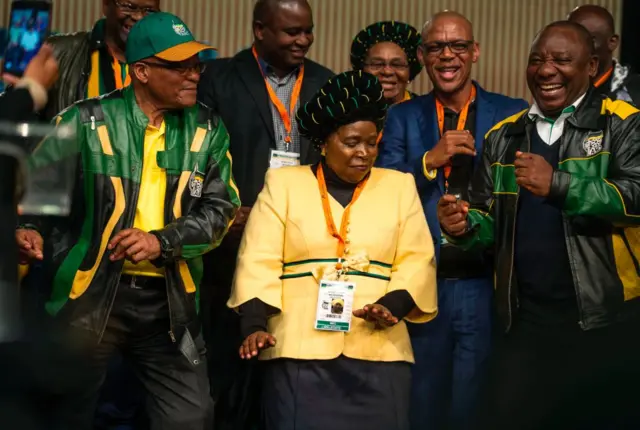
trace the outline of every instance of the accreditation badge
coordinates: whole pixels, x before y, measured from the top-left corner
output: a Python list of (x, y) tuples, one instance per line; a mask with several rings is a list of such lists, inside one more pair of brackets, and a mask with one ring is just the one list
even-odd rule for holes
[(346, 332), (350, 332), (355, 287), (355, 283), (351, 282), (320, 280), (316, 314), (315, 323), (315, 329), (327, 331)]
[(270, 161), (270, 168), (278, 168), (288, 166), (300, 166), (300, 154), (293, 152), (282, 151), (276, 150), (271, 150)]

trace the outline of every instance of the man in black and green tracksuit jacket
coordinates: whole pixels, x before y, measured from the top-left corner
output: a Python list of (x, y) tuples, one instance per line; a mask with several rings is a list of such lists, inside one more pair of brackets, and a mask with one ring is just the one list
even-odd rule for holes
[[(640, 330), (640, 124), (640, 111), (628, 103), (603, 97), (591, 84), (597, 68), (591, 35), (577, 23), (561, 22), (546, 26), (533, 43), (527, 71), (528, 82), (535, 101), (532, 107), (499, 123), (486, 135), (482, 160), (472, 183), (469, 202), (458, 202), (454, 196), (443, 196), (438, 209), (441, 225), (450, 240), (462, 248), (487, 247), (495, 252), (494, 275), (497, 316), (506, 335), (497, 344), (486, 413), (486, 429), (599, 428), (616, 429), (637, 427), (631, 415), (637, 415), (640, 380), (640, 343), (635, 340)], [(622, 423), (634, 423), (631, 427), (618, 426)]]
[[(64, 328), (65, 340), (73, 343), (75, 352), (60, 366), (80, 366), (84, 379), (74, 396), (65, 395), (54, 411), (63, 428), (90, 429), (96, 400), (109, 358), (118, 349), (133, 362), (148, 395), (147, 409), (152, 428), (202, 429), (211, 409), (204, 347), (198, 323), (199, 285), (203, 270), (202, 255), (218, 245), (233, 220), (240, 203), (232, 177), (228, 133), (219, 118), (207, 107), (195, 103), (196, 89), (202, 67), (196, 54), (209, 47), (196, 43), (186, 25), (175, 16), (160, 12), (146, 16), (130, 31), (127, 55), (133, 85), (100, 98), (79, 102), (56, 117), (57, 127), (67, 127), (76, 133), (72, 142), (56, 138), (45, 139), (34, 151), (29, 162), (35, 168), (67, 159), (77, 159), (76, 191), (68, 221), (44, 236), (44, 266), (53, 291), (45, 309)], [(81, 361), (89, 362), (86, 370)]]

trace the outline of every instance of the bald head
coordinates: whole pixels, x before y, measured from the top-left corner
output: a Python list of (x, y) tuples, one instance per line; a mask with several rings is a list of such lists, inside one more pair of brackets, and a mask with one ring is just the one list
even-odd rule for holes
[(466, 40), (474, 40), (472, 23), (463, 15), (454, 11), (444, 11), (435, 14), (423, 25), (422, 34), (423, 42), (427, 40), (427, 33), (435, 27), (444, 23), (449, 23), (454, 24), (462, 28), (468, 36)]
[(474, 40), (472, 24), (467, 18), (457, 12), (445, 11), (436, 14), (423, 26), (422, 35), (422, 45), (418, 52), (420, 58), (440, 100), (448, 99), (457, 101), (448, 107), (460, 110), (459, 101), (466, 102), (468, 98), (472, 87), (471, 78), (472, 65), (479, 59), (479, 46)]
[(575, 8), (568, 16), (568, 20), (581, 25), (589, 32), (593, 39), (596, 54), (599, 60), (599, 75), (603, 74), (611, 68), (613, 63), (613, 53), (617, 48), (619, 44), (619, 36), (615, 34), (614, 18), (608, 10), (600, 6), (594, 5), (585, 5)]
[(257, 54), (271, 66), (279, 76), (283, 77), (302, 64), (308, 51), (314, 40), (313, 31), (314, 27), (311, 7), (306, 0), (258, 0), (255, 5), (253, 26), (254, 44)]
[(556, 34), (568, 32), (575, 33), (576, 37), (573, 43), (578, 43), (580, 47), (584, 50), (586, 56), (594, 55), (595, 51), (592, 35), (586, 30), (586, 28), (579, 24), (571, 21), (556, 21), (544, 27), (536, 36), (532, 44), (532, 50), (541, 39), (543, 39), (555, 36)]
[(566, 108), (571, 105), (588, 90), (597, 70), (597, 59), (593, 52), (593, 43), (591, 37), (585, 28), (576, 23), (568, 21), (559, 21), (548, 25), (535, 37), (529, 55), (527, 70), (527, 81), (532, 94), (538, 106), (546, 117), (555, 118)]
[(575, 8), (567, 17), (567, 20), (578, 23), (582, 25), (585, 20), (593, 19), (598, 20), (601, 25), (605, 29), (611, 34), (615, 34), (615, 23), (614, 18), (610, 12), (604, 7), (597, 5), (584, 5)]
[(293, 4), (303, 5), (304, 7), (308, 7), (310, 10), (310, 7), (307, 0), (257, 0), (253, 12), (253, 21), (259, 21), (263, 23), (267, 23), (278, 11), (281, 7), (286, 5)]

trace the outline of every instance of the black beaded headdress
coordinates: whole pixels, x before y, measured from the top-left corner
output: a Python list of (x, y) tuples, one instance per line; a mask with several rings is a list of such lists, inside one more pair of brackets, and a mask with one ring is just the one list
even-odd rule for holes
[(296, 114), (296, 119), (299, 126), (299, 133), (303, 136), (308, 138), (317, 146), (323, 144), (328, 136), (341, 126), (359, 121), (371, 121), (377, 124), (378, 131), (382, 129), (388, 105), (384, 97), (383, 89), (375, 76), (361, 71), (348, 71), (331, 78), (308, 102), (300, 107)]
[(358, 33), (352, 42), (350, 55), (352, 67), (357, 70), (363, 69), (364, 65), (369, 49), (376, 44), (382, 42), (392, 42), (396, 44), (406, 53), (409, 65), (410, 79), (411, 81), (419, 74), (422, 69), (422, 65), (417, 56), (417, 50), (421, 43), (421, 34), (415, 28), (408, 24), (402, 22), (392, 21), (382, 21), (370, 25)]

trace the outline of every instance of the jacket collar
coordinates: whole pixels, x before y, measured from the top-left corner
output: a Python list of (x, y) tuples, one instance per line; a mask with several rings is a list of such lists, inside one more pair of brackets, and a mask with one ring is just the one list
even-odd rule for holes
[[(593, 87), (590, 87), (585, 94), (573, 113), (568, 117), (566, 121), (576, 128), (591, 130), (602, 130), (606, 124), (603, 124), (604, 118), (601, 114), (602, 104), (602, 95), (598, 94)], [(506, 136), (511, 136), (525, 134), (527, 125), (534, 124), (536, 120), (536, 112), (532, 106), (529, 110), (526, 115), (522, 115), (517, 121), (510, 126), (506, 132)]]
[[(257, 109), (267, 131), (272, 148), (276, 147), (270, 103), (265, 84), (264, 78), (261, 72), (260, 66), (256, 61), (251, 51), (251, 47), (236, 54), (237, 68), (240, 77), (257, 107)], [(321, 86), (325, 82), (319, 82), (318, 78), (313, 74), (313, 69), (309, 69), (310, 61), (305, 58), (304, 60), (305, 72), (300, 94), (300, 106), (312, 98), (314, 94)], [(305, 161), (311, 149), (311, 145), (307, 138), (300, 138), (300, 159)]]
[[(141, 110), (137, 103), (134, 90), (133, 85), (130, 85), (121, 90), (125, 102), (127, 118), (135, 127), (139, 128), (146, 129), (149, 123), (149, 120), (145, 113)], [(178, 123), (183, 115), (184, 111), (171, 111), (165, 113), (164, 118), (166, 129), (168, 130), (175, 127)]]
[(140, 108), (137, 103), (134, 90), (133, 85), (130, 85), (123, 89), (122, 88), (123, 99), (124, 97), (127, 113), (127, 119), (134, 124), (137, 128), (146, 128), (149, 122), (148, 118)]
[(90, 50), (93, 51), (101, 48), (105, 46), (106, 24), (106, 19), (102, 18), (96, 22), (91, 32), (90, 43)]
[(565, 108), (557, 119), (554, 120), (546, 117), (545, 116), (535, 101), (529, 110), (528, 114), (533, 121), (537, 120), (542, 119), (552, 123), (557, 121), (561, 119), (561, 118), (565, 119), (571, 116), (577, 109), (586, 96), (586, 92), (581, 96), (571, 105)]
[(265, 76), (275, 76), (278, 80), (287, 79), (293, 76), (297, 76), (301, 67), (297, 67), (282, 78), (276, 76), (272, 66), (264, 59), (258, 55), (258, 64), (262, 74)]

